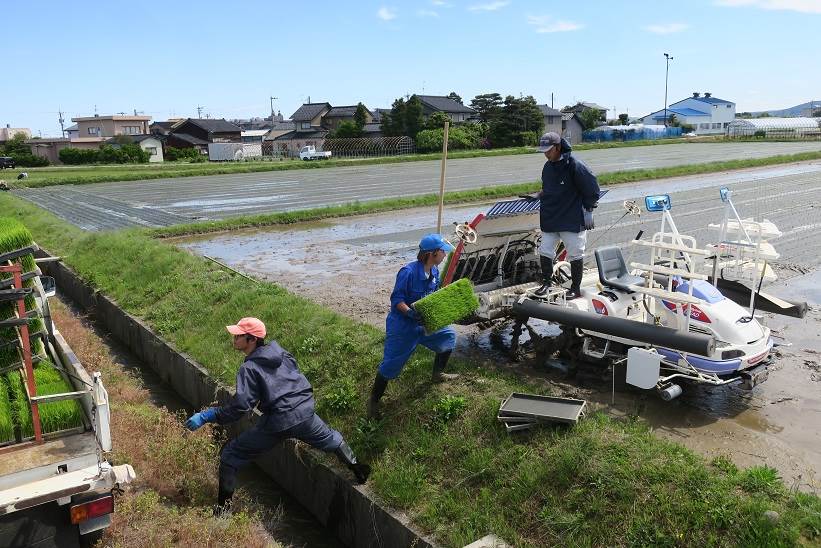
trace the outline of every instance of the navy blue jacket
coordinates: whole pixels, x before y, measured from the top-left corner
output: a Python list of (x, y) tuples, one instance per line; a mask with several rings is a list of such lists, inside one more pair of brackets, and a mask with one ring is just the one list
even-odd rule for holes
[(273, 431), (283, 431), (312, 417), (315, 405), (312, 388), (305, 376), (299, 371), (295, 358), (281, 347), (274, 340), (260, 347), (247, 356), (237, 373), (236, 382), (236, 393), (228, 404), (217, 409), (216, 422), (222, 424), (234, 422), (258, 405), (260, 412), (269, 416), (268, 423)]
[(540, 227), (543, 232), (580, 232), (584, 230), (583, 209), (592, 209), (599, 199), (599, 187), (596, 178), (585, 164), (571, 156), (570, 152), (566, 152), (555, 162), (546, 162), (542, 171), (542, 194), (540, 200)]

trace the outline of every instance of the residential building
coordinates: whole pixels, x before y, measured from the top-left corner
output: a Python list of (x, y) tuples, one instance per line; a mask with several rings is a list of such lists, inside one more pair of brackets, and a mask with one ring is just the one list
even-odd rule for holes
[[(152, 163), (163, 162), (164, 160), (162, 141), (158, 135), (146, 134), (142, 135), (129, 136), (132, 142), (140, 146), (140, 148), (150, 153), (149, 162)], [(104, 143), (115, 147), (119, 147), (123, 144), (118, 138), (111, 138)]]
[(583, 126), (577, 113), (573, 112), (567, 112), (562, 114), (561, 131), (561, 135), (572, 145), (582, 142)]
[[(332, 107), (322, 118), (321, 124), (325, 129), (334, 130), (344, 121), (355, 121), (354, 116), (358, 105), (351, 105), (347, 106), (340, 106)], [(365, 123), (367, 124), (373, 122), (373, 113), (365, 107)]]
[(29, 139), (32, 137), (30, 129), (26, 128), (11, 128), (9, 124), (4, 127), (0, 128), (0, 143), (4, 143), (18, 135), (23, 135), (25, 139)]
[[(735, 103), (714, 97), (708, 92), (701, 94), (695, 91), (692, 96), (670, 104), (666, 110), (667, 121), (673, 114), (678, 123), (692, 126), (697, 134), (723, 134), (730, 123), (735, 119), (736, 111)], [(647, 115), (641, 119), (644, 124), (661, 125), (665, 124), (665, 109)]]
[(448, 115), (452, 122), (465, 122), (477, 114), (475, 110), (458, 102), (458, 101), (446, 96), (416, 95), (423, 107), (423, 115), (426, 119), (432, 114), (436, 112), (442, 112)]
[(296, 111), (292, 114), (291, 119), (295, 126), (295, 131), (299, 133), (314, 133), (322, 128), (322, 119), (332, 108), (328, 102), (321, 103), (308, 103), (304, 104)]
[(606, 117), (607, 109), (595, 103), (581, 101), (572, 106), (562, 109), (562, 113), (571, 113), (580, 114), (587, 110), (596, 110), (599, 114), (599, 120), (605, 121)]
[(72, 121), (77, 123), (78, 129), (77, 139), (96, 139), (100, 142), (117, 135), (140, 135), (149, 133), (149, 127), (150, 116), (113, 115), (105, 116), (94, 115), (89, 117), (83, 117), (71, 118)]
[(64, 129), (64, 137), (70, 139), (74, 139), (79, 137), (79, 128), (78, 124), (74, 124)]
[(561, 134), (562, 130), (562, 113), (558, 110), (553, 108), (548, 105), (537, 105), (541, 111), (544, 119), (544, 132), (553, 132)]
[(188, 118), (174, 125), (166, 138), (166, 146), (171, 146), (179, 148), (197, 148), (202, 154), (208, 154), (208, 143), (242, 143), (242, 131), (240, 127), (223, 119), (202, 119)]

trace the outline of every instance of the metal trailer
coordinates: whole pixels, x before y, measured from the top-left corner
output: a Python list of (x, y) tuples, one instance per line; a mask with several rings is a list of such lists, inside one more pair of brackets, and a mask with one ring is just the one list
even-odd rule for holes
[(36, 277), (33, 290), (47, 330), (44, 344), (48, 357), (71, 383), (74, 392), (44, 396), (32, 396), (33, 407), (63, 399), (78, 399), (83, 411), (83, 424), (79, 427), (52, 433), (41, 433), (38, 423), (33, 438), (19, 439), (0, 448), (0, 543), (4, 546), (90, 546), (100, 538), (104, 529), (110, 525), (114, 504), (113, 491), (135, 479), (135, 472), (129, 464), (112, 466), (104, 454), (112, 449), (109, 399), (99, 373), (88, 375), (60, 332), (51, 323), (46, 292), (41, 281), (53, 279)]

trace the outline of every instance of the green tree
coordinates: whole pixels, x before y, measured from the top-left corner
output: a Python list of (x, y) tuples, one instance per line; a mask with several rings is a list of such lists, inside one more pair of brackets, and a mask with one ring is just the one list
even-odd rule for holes
[(423, 108), (421, 102), (418, 97), (414, 94), (410, 98), (406, 104), (404, 121), (405, 120), (404, 126), (405, 132), (404, 134), (414, 139), (418, 133), (424, 128), (424, 123)]
[(30, 145), (26, 144), (27, 137), (21, 133), (17, 133), (3, 145), (0, 149), (3, 155), (9, 156), (13, 156), (17, 154), (31, 154), (31, 149)]
[(361, 131), (364, 127), (367, 122), (367, 109), (360, 101), (357, 105), (354, 115), (354, 122), (357, 128)]
[(627, 113), (623, 113), (618, 115), (618, 118), (620, 125), (628, 125), (629, 123), (629, 116)]
[(449, 98), (455, 101), (460, 104), (464, 104), (462, 98), (456, 92), (452, 91), (446, 96)]
[(820, 108), (813, 110), (812, 115), (814, 117), (821, 117), (821, 108)]
[(542, 113), (533, 97), (516, 98), (510, 95), (505, 98), (504, 104), (498, 116), (490, 122), (489, 138), (494, 148), (514, 146), (521, 146), (523, 142), (531, 136), (522, 137), (523, 133), (534, 133), (541, 134), (544, 127), (544, 119)]
[(391, 112), (383, 114), (380, 126), (383, 135), (388, 136), (400, 136), (405, 135), (405, 118), (406, 104), (404, 98), (397, 98), (392, 105)]
[(475, 96), (470, 105), (477, 113), (481, 121), (487, 123), (496, 119), (501, 113), (503, 104), (503, 100), (500, 94), (496, 93), (489, 93)]
[(584, 109), (578, 116), (584, 131), (589, 130), (595, 128), (600, 120), (600, 112), (594, 109)]
[(444, 128), (445, 122), (450, 121), (450, 117), (446, 113), (442, 112), (435, 112), (430, 115), (425, 123), (425, 128), (428, 129)]
[(354, 122), (349, 120), (345, 120), (339, 124), (335, 130), (329, 133), (328, 138), (354, 138), (361, 137), (364, 131)]

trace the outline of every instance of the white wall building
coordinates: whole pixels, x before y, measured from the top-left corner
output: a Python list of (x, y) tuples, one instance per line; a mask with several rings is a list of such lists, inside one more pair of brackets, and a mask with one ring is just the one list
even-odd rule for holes
[[(693, 126), (696, 133), (701, 135), (708, 134), (724, 134), (726, 129), (735, 118), (736, 110), (735, 103), (714, 97), (709, 93), (702, 94), (695, 92), (693, 96), (673, 103), (667, 108), (667, 119), (672, 113), (680, 123)], [(664, 124), (665, 110), (660, 110), (647, 115), (641, 119), (644, 124)]]

